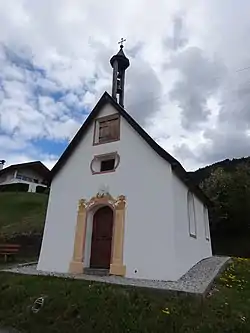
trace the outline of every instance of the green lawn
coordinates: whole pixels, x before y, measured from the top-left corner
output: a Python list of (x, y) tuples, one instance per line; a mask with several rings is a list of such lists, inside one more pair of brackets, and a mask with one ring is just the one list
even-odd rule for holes
[[(206, 333), (210, 332), (219, 333), (250, 332), (250, 260), (242, 259), (236, 259), (216, 282), (213, 294), (204, 300), (194, 296), (175, 297), (163, 292), (158, 292), (149, 290), (128, 288), (85, 281), (69, 280), (61, 278), (24, 276), (5, 273), (0, 273), (0, 326), (13, 326), (24, 332), (48, 333), (52, 332), (69, 333), (73, 332), (116, 333), (128, 332), (132, 333), (145, 332), (183, 333), (192, 332)], [(33, 314), (30, 308), (35, 299), (42, 295), (46, 296), (45, 305), (39, 313)]]
[(0, 236), (8, 237), (17, 234), (23, 234), (42, 233), (45, 217), (48, 198), (48, 195), (44, 194), (34, 193), (29, 193), (21, 192), (17, 193), (5, 192), (7, 193), (2, 192), (0, 195)]

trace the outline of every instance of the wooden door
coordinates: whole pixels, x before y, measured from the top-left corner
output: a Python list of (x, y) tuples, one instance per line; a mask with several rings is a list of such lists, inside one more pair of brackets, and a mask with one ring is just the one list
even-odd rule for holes
[(90, 267), (97, 268), (110, 268), (111, 254), (112, 241), (113, 225), (113, 213), (112, 209), (107, 206), (101, 208), (96, 211), (93, 217), (93, 222), (92, 239), (91, 248)]

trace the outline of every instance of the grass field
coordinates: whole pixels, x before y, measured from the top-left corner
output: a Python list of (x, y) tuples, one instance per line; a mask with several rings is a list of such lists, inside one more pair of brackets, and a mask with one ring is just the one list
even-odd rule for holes
[(2, 192), (0, 195), (0, 236), (8, 237), (17, 234), (23, 234), (42, 233), (45, 218), (48, 196), (47, 194), (29, 193), (21, 192), (17, 193), (5, 192), (7, 193)]
[[(212, 296), (202, 300), (194, 296), (173, 297), (163, 292), (148, 291), (144, 289), (136, 289), (79, 280), (69, 280), (62, 278), (24, 276), (5, 273), (0, 273), (0, 326), (13, 326), (24, 332), (48, 333), (52, 332), (69, 333), (73, 332), (104, 333), (122, 333), (128, 332), (132, 333), (145, 332), (183, 333), (193, 332), (206, 333), (210, 332), (217, 333), (238, 333), (250, 332), (250, 260), (242, 259), (236, 259), (216, 282)], [(46, 296), (44, 306), (38, 314), (33, 314), (30, 308), (36, 298), (42, 295)]]

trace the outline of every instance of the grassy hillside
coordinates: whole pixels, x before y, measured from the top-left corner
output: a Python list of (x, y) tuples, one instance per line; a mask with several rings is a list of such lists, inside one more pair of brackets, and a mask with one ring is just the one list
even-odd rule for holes
[[(183, 296), (175, 297), (171, 294), (149, 290), (110, 285), (87, 281), (37, 276), (28, 276), (5, 273), (0, 273), (0, 326), (14, 326), (23, 332), (50, 333), (90, 332), (97, 333), (121, 333), (125, 332), (136, 333), (166, 333), (189, 333), (193, 332), (206, 333), (239, 333), (250, 332), (249, 322), (250, 318), (250, 260), (242, 259), (236, 259), (217, 281), (212, 294), (207, 298), (202, 300), (196, 296)], [(41, 295), (45, 296), (44, 306), (36, 315), (31, 312), (31, 305)]]
[(44, 194), (32, 193), (21, 192), (17, 193), (12, 193), (10, 192), (6, 193), (2, 192), (0, 195), (0, 236), (9, 237), (9, 236), (31, 234), (38, 233), (42, 233), (45, 217), (48, 198), (48, 195)]

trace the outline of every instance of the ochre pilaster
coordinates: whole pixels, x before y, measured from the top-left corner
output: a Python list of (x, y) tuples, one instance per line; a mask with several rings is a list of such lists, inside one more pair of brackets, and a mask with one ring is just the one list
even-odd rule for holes
[(126, 267), (123, 264), (123, 256), (124, 238), (124, 234), (125, 212), (125, 204), (126, 204), (124, 196), (119, 196), (115, 204), (115, 220), (113, 237), (113, 241), (112, 258), (110, 268), (110, 274), (124, 276), (126, 271)]
[(84, 250), (85, 245), (86, 227), (86, 201), (82, 198), (79, 202), (76, 227), (75, 234), (74, 249), (73, 256), (72, 260), (70, 264), (69, 271), (71, 273), (83, 273)]

